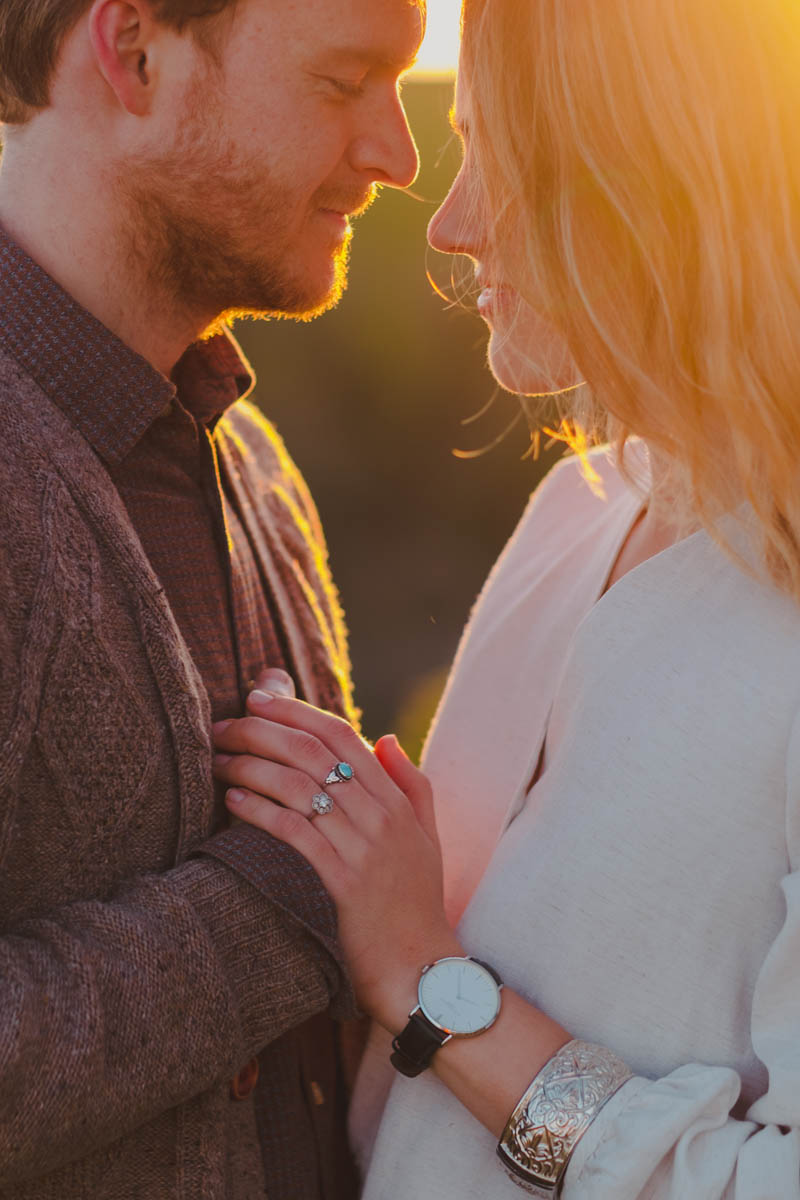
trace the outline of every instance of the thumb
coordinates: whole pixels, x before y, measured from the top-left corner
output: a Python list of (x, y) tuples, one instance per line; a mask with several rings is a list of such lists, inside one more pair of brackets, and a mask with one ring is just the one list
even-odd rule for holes
[(414, 765), (400, 745), (395, 735), (391, 734), (380, 738), (375, 746), (374, 752), (381, 765), (393, 781), (407, 796), (422, 827), (435, 844), (439, 844), (435, 821), (432, 789), (429, 781), (422, 771)]
[(293, 678), (285, 671), (278, 668), (266, 668), (257, 676), (253, 690), (261, 691), (284, 698), (294, 698), (296, 693)]

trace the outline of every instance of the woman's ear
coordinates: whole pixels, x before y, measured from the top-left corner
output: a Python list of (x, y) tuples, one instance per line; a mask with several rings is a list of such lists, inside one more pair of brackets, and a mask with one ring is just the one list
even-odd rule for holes
[(153, 79), (150, 59), (152, 55), (157, 24), (147, 0), (95, 0), (89, 14), (89, 34), (98, 69), (125, 111), (136, 116), (146, 116), (151, 109), (153, 92)]

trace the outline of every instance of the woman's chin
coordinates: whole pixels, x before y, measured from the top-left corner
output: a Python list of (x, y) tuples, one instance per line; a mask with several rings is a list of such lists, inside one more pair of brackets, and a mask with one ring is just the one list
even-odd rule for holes
[[(509, 392), (526, 395), (546, 394), (574, 386), (581, 381), (576, 367), (564, 346), (557, 348), (560, 352), (554, 356), (552, 345), (542, 348), (538, 354), (534, 351), (523, 351), (513, 345), (511, 341), (493, 331), (488, 345), (488, 363), (491, 371), (498, 384)], [(557, 358), (558, 366), (554, 366)]]

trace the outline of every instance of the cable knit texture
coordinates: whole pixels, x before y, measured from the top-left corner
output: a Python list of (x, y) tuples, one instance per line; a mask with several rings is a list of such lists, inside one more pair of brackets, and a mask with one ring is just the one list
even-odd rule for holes
[[(234, 1190), (229, 1165), (246, 1133), (231, 1115), (228, 1082), (245, 1061), (278, 1035), (334, 1002), (340, 1016), (352, 1013), (352, 998), (337, 953), (334, 909), (314, 873), (302, 860), (245, 826), (210, 837), (213, 802), (207, 694), (105, 467), (25, 368), (12, 332), (0, 338), (0, 582), (4, 611), (0, 639), (0, 1198), (48, 1200), (176, 1197), (207, 1200), (260, 1195), (257, 1170)], [(237, 403), (220, 423), (220, 466), (246, 499), (251, 538), (260, 539), (303, 693), (310, 700), (353, 716), (343, 626), (313, 508), (276, 435), (251, 406)]]

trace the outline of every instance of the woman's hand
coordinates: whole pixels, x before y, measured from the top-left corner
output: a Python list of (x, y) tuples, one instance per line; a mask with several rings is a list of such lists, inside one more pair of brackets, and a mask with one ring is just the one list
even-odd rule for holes
[[(347, 722), (297, 700), (257, 691), (248, 698), (248, 717), (215, 725), (215, 776), (230, 786), (226, 799), (231, 813), (295, 847), (314, 866), (337, 906), (340, 937), (361, 1006), (393, 1033), (401, 1030), (414, 1003), (421, 967), (440, 957), (463, 953), (443, 911), (441, 855), (434, 820), (431, 788), (425, 776), (409, 760), (393, 736), (382, 738), (372, 751)], [(338, 762), (352, 766), (353, 779), (325, 785), (324, 781)], [(324, 791), (334, 800), (331, 813), (313, 815), (312, 797)]]

